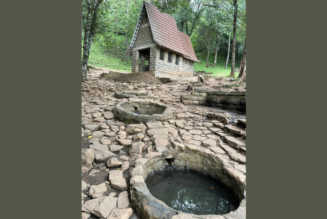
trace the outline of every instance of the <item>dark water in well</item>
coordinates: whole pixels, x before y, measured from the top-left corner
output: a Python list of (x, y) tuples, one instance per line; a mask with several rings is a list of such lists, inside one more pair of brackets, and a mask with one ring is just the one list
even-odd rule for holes
[(147, 178), (146, 183), (151, 194), (165, 203), (172, 208), (179, 211), (200, 215), (215, 214), (226, 214), (237, 209), (240, 203), (233, 193), (226, 188), (219, 182), (208, 176), (192, 171), (178, 170), (169, 168), (164, 171), (155, 173)]

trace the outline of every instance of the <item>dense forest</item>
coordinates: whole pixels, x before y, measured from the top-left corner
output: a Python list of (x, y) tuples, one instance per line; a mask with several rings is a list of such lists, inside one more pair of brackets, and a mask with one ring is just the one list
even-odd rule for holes
[[(235, 69), (241, 68), (236, 72), (241, 72), (237, 77), (241, 77), (246, 68), (246, 61), (245, 57), (246, 51), (246, 0), (149, 0), (148, 2), (158, 7), (161, 11), (170, 15), (175, 18), (179, 30), (190, 36), (197, 57), (202, 63), (195, 65), (195, 70), (201, 70), (208, 71), (217, 68), (228, 71), (228, 75), (232, 77), (236, 76)], [(119, 69), (123, 66), (130, 66), (130, 57), (126, 56), (125, 52), (129, 45), (143, 4), (143, 0), (82, 0), (82, 79), (86, 81), (86, 70), (90, 57), (96, 56), (100, 51), (105, 53), (109, 60), (116, 63), (119, 59), (117, 66), (111, 65), (111, 68)]]

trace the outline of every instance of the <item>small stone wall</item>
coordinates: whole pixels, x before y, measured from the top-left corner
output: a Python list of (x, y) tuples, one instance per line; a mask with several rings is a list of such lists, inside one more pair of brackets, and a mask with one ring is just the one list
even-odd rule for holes
[(246, 93), (244, 92), (233, 92), (217, 91), (213, 91), (201, 89), (196, 89), (195, 91), (190, 94), (192, 95), (183, 95), (182, 98), (182, 102), (187, 105), (203, 105), (217, 107), (224, 109), (234, 110), (242, 112), (246, 112)]
[[(168, 156), (158, 152), (153, 152), (149, 153), (143, 158), (136, 160), (135, 167), (131, 172), (130, 187), (131, 200), (135, 210), (141, 218), (150, 219), (192, 219), (197, 218), (202, 219), (206, 218), (225, 219), (246, 219), (246, 210), (245, 187), (246, 183), (244, 178), (236, 174), (228, 162), (208, 149), (196, 146), (186, 146), (176, 143)], [(224, 215), (196, 215), (179, 212), (171, 208), (161, 201), (152, 196), (147, 187), (145, 181), (148, 176), (156, 171), (162, 171), (167, 164), (165, 157), (169, 157), (173, 160), (173, 164), (181, 168), (188, 168), (198, 172), (205, 173), (222, 182), (227, 186), (231, 188), (240, 201), (240, 205), (236, 210)]]

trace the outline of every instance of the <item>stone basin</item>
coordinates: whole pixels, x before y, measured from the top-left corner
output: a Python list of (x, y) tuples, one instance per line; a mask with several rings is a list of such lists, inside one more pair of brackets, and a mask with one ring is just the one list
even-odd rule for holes
[(115, 116), (123, 120), (127, 120), (140, 122), (157, 121), (164, 121), (172, 118), (173, 117), (173, 113), (171, 109), (171, 108), (166, 105), (160, 103), (149, 101), (138, 100), (135, 100), (131, 101), (126, 101), (118, 103), (115, 107), (113, 111)]
[[(187, 145), (186, 147), (175, 147), (175, 151), (168, 156), (164, 153), (153, 152), (153, 155), (136, 160), (135, 168), (131, 172), (130, 187), (131, 203), (140, 218), (151, 219), (160, 219), (164, 218), (181, 219), (246, 219), (246, 205), (245, 176), (236, 170), (221, 156), (201, 147)], [(166, 170), (169, 165), (168, 163), (178, 169), (188, 171), (193, 171), (204, 174), (221, 183), (232, 192), (237, 201), (236, 209), (232, 209), (224, 213), (215, 215), (215, 214), (200, 215), (174, 209), (166, 204), (164, 201), (158, 199), (151, 193), (147, 183), (149, 178), (154, 174), (156, 174)], [(162, 188), (162, 185), (159, 192), (169, 191)], [(207, 204), (214, 204), (214, 202), (210, 203), (204, 203)], [(168, 189), (175, 189), (173, 188), (165, 188)]]

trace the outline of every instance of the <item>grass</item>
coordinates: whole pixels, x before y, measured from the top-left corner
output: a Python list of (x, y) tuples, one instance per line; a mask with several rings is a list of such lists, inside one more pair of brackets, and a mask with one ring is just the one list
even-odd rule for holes
[[(95, 67), (107, 68), (110, 69), (124, 72), (129, 73), (131, 72), (132, 59), (130, 58), (129, 62), (123, 61), (119, 58), (114, 57), (112, 54), (105, 49), (98, 43), (94, 43), (92, 46), (88, 65)], [(212, 67), (206, 68), (206, 60), (202, 54), (196, 54), (201, 63), (194, 63), (194, 71), (204, 71), (208, 73), (213, 71), (213, 76), (221, 76), (226, 77), (230, 75), (231, 67), (230, 62), (225, 70), (225, 65), (226, 57), (218, 56), (217, 59), (217, 67)], [(212, 54), (209, 60), (209, 64), (213, 65), (213, 60), (214, 58)], [(236, 67), (238, 67), (240, 63), (236, 63)], [(235, 77), (237, 77), (239, 73), (235, 73)]]
[(94, 43), (92, 46), (89, 60), (88, 65), (95, 67), (99, 67), (104, 68), (115, 70), (129, 73), (131, 72), (131, 68), (132, 62), (131, 57), (128, 63), (126, 61), (122, 62), (122, 59), (118, 58), (115, 57), (103, 48), (98, 44)]

